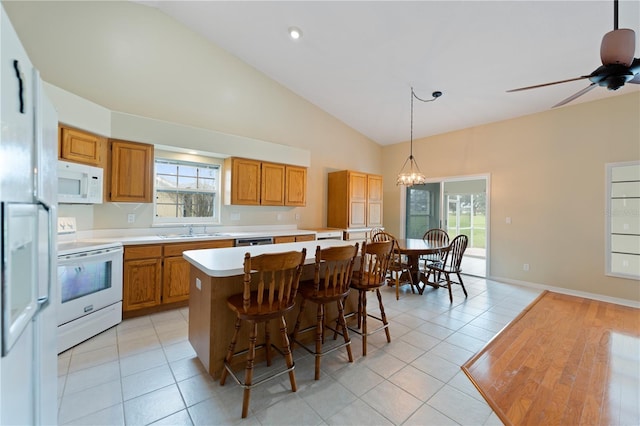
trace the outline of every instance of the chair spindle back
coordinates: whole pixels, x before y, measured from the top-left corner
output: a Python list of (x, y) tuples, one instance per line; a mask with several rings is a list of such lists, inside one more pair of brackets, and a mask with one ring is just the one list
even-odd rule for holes
[[(244, 278), (243, 307), (245, 312), (254, 309), (258, 312), (275, 308), (283, 308), (293, 304), (297, 292), (300, 277), (306, 256), (306, 248), (301, 251), (294, 251), (279, 253), (270, 253), (251, 257), (250, 253), (245, 253), (244, 266)], [(257, 306), (251, 306), (251, 294), (252, 272), (257, 272), (257, 296), (256, 300)]]
[(359, 245), (357, 242), (354, 246), (349, 246), (333, 247), (322, 249), (318, 246), (316, 250), (314, 283), (314, 297), (343, 297), (349, 291), (355, 259), (358, 253)]
[(358, 274), (360, 284), (377, 285), (381, 285), (385, 282), (394, 248), (395, 240), (374, 242), (364, 242), (362, 246), (362, 252), (360, 268)]

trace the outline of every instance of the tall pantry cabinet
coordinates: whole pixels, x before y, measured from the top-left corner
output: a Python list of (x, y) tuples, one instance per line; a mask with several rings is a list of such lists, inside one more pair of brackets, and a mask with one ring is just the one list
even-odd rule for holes
[(378, 227), (382, 226), (383, 193), (382, 176), (347, 170), (328, 173), (328, 202), (327, 223), (328, 227), (345, 229)]

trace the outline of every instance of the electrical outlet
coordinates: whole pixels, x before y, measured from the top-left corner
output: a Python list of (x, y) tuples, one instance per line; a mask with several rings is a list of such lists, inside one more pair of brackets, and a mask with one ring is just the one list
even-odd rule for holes
[(511, 221), (511, 217), (506, 217), (506, 224), (511, 224), (512, 220)]
[(282, 220), (282, 215), (283, 214), (279, 213), (277, 215), (277, 220), (280, 221)]
[(127, 215), (127, 222), (130, 223), (134, 223), (135, 221), (135, 214), (131, 213)]
[(531, 266), (527, 263), (526, 263), (524, 264), (523, 265), (523, 271), (529, 271), (530, 267)]
[(300, 220), (300, 214), (298, 213), (295, 214), (295, 219), (296, 221)]
[(230, 220), (237, 221), (241, 220), (240, 219), (240, 213), (238, 212), (232, 212), (230, 215)]

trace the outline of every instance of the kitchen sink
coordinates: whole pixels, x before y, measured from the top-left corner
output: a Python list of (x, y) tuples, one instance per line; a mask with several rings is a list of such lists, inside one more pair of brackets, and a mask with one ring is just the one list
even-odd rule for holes
[(163, 235), (158, 235), (159, 238), (166, 239), (170, 239), (187, 238), (191, 238), (195, 237), (195, 234), (161, 234)]
[(166, 239), (170, 239), (193, 238), (197, 238), (220, 237), (233, 237), (235, 234), (227, 233), (223, 233), (216, 232), (212, 233), (195, 233), (191, 234), (187, 233), (183, 234), (175, 234), (177, 233), (169, 234), (164, 234), (158, 235), (159, 238)]

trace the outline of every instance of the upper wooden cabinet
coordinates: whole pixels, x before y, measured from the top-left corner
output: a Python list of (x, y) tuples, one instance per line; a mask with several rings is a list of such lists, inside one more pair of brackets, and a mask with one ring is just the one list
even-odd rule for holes
[(261, 185), (260, 204), (265, 205), (280, 206), (284, 205), (285, 181), (285, 165), (280, 164), (261, 162)]
[(304, 206), (306, 202), (306, 168), (302, 167), (234, 157), (225, 161), (226, 176), (225, 201), (230, 204), (239, 205)]
[(68, 127), (64, 125), (59, 125), (59, 158), (65, 160), (104, 168), (106, 165), (107, 143), (106, 138), (87, 132), (81, 130)]
[(109, 170), (110, 174), (109, 202), (127, 202), (148, 203), (152, 202), (153, 190), (154, 145), (118, 140), (109, 140), (110, 152)]
[(285, 169), (285, 197), (284, 204), (288, 206), (306, 206), (307, 169), (304, 167), (293, 166), (287, 165)]
[(328, 173), (328, 199), (327, 226), (338, 228), (358, 228), (382, 226), (382, 215), (383, 199), (382, 176), (374, 175), (347, 170)]

